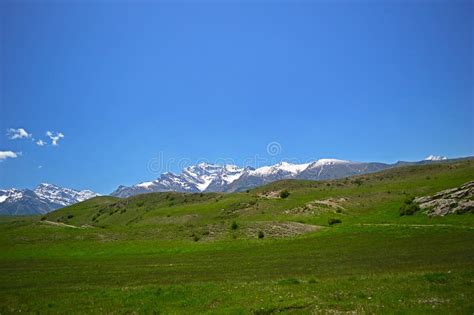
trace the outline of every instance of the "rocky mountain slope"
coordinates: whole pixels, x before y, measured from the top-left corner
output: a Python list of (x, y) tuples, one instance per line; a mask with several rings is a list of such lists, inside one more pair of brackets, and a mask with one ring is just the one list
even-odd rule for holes
[(89, 190), (84, 190), (80, 191), (68, 188), (64, 188), (54, 185), (46, 183), (41, 183), (34, 190), (26, 189), (18, 189), (14, 188), (6, 190), (0, 190), (0, 215), (19, 215), (42, 214), (47, 213), (56, 209), (89, 199), (99, 195)]
[(144, 193), (165, 191), (188, 192), (232, 192), (241, 191), (283, 179), (307, 179), (311, 180), (334, 179), (359, 174), (363, 174), (382, 170), (391, 167), (391, 165), (382, 163), (363, 163), (332, 159), (321, 159), (310, 163), (298, 164), (283, 162), (274, 165), (261, 167), (256, 169), (248, 167), (243, 168), (233, 165), (220, 165), (203, 163), (185, 168), (181, 174), (167, 173), (162, 174), (159, 178), (153, 181), (140, 183), (129, 187), (121, 186), (110, 195), (124, 198), (138, 194)]

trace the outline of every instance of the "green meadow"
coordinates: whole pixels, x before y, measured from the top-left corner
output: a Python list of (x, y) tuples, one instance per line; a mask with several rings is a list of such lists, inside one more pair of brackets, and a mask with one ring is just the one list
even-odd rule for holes
[[(0, 218), (0, 313), (68, 313), (149, 314), (278, 314), (412, 313), (469, 314), (474, 313), (474, 217), (471, 213), (441, 217), (428, 217), (422, 210), (412, 215), (400, 216), (400, 209), (406, 200), (459, 186), (474, 179), (474, 159), (401, 167), (377, 173), (329, 181), (281, 181), (244, 192), (228, 194), (214, 193), (197, 194), (159, 193), (140, 195), (125, 199), (99, 197), (41, 216)], [(288, 191), (289, 195), (282, 199), (281, 191)]]

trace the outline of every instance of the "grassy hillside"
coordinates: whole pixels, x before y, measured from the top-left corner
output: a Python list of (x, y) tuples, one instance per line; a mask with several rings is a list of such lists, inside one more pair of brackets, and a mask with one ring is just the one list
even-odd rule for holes
[[(223, 313), (240, 314), (365, 312), (460, 313), (472, 314), (474, 310), (474, 216), (470, 214), (431, 218), (420, 212), (410, 216), (400, 216), (399, 209), (407, 199), (455, 187), (474, 179), (474, 159), (456, 162), (402, 167), (378, 173), (331, 181), (281, 181), (243, 193), (217, 194), (154, 193), (127, 198), (99, 197), (53, 212), (43, 217), (4, 219), (0, 222), (0, 313), (24, 312), (163, 313)], [(290, 192), (287, 198), (279, 197), (282, 190)], [(331, 224), (336, 218), (342, 223)]]

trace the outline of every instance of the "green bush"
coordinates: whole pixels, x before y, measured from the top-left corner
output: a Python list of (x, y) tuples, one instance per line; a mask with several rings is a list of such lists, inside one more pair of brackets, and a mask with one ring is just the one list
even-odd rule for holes
[(280, 192), (280, 198), (284, 199), (288, 197), (290, 194), (288, 190), (284, 190)]
[(343, 222), (339, 219), (334, 218), (330, 218), (329, 220), (328, 218), (328, 224), (330, 225), (339, 224)]
[(75, 216), (72, 214), (70, 214), (66, 217), (69, 219), (73, 218)]
[(237, 230), (239, 226), (238, 225), (234, 220), (231, 225), (231, 229), (233, 230)]
[(399, 211), (400, 215), (400, 216), (411, 215), (415, 214), (416, 212), (420, 210), (419, 206), (415, 203), (413, 202), (414, 198), (412, 197), (408, 197), (410, 198), (405, 199), (404, 204), (401, 206)]
[(259, 239), (263, 239), (264, 237), (265, 236), (263, 231), (259, 231), (258, 233), (258, 237)]

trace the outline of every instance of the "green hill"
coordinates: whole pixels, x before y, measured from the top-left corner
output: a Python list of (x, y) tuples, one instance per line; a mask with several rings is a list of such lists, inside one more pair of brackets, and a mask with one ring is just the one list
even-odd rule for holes
[(474, 216), (470, 213), (429, 218), (423, 211), (401, 216), (400, 209), (415, 197), (430, 195), (474, 180), (474, 159), (443, 163), (400, 167), (377, 173), (330, 181), (280, 181), (245, 192), (228, 194), (214, 193), (205, 194), (153, 193), (122, 199), (111, 197), (98, 197), (50, 213), (42, 217), (2, 218), (0, 222), (0, 293), (0, 313), (23, 312), (66, 313), (82, 304), (80, 312), (95, 313), (229, 313), (233, 314), (310, 313), (474, 313)]

